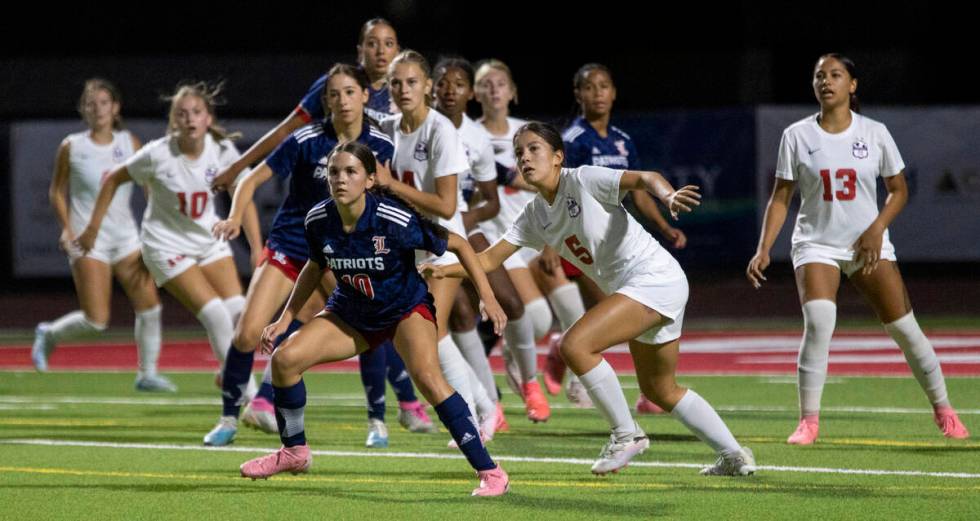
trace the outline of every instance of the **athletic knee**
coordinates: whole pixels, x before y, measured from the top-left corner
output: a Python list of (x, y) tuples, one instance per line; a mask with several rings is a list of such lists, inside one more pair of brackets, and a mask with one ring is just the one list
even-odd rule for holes
[(236, 348), (243, 352), (249, 352), (254, 350), (258, 345), (261, 338), (262, 328), (252, 323), (242, 320), (237, 325), (233, 342)]
[(301, 367), (302, 359), (298, 354), (296, 349), (289, 349), (291, 343), (287, 340), (274, 352), (271, 361), (273, 374), (276, 381), (282, 381), (296, 375), (302, 373), (303, 368)]
[(496, 295), (497, 300), (509, 320), (517, 320), (523, 317), (525, 311), (523, 303), (518, 294), (511, 292), (501, 292), (503, 295)]

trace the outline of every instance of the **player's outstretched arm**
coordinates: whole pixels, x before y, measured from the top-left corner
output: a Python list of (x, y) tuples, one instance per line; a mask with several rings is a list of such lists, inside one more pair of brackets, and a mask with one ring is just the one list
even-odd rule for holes
[[(475, 256), (484, 272), (490, 272), (500, 267), (504, 261), (517, 251), (519, 247), (501, 239), (493, 245)], [(426, 263), (418, 267), (419, 273), (428, 278), (465, 278), (469, 275), (463, 265), (459, 263), (443, 266), (437, 266)], [(455, 252), (450, 242), (448, 249)]]
[(486, 275), (486, 271), (490, 271), (495, 268), (488, 269), (480, 260), (466, 239), (454, 233), (449, 233), (447, 249), (457, 255), (470, 278), (484, 304), (484, 309), (488, 318), (493, 322), (495, 334), (502, 334), (507, 318), (495, 297)]
[(670, 184), (660, 173), (651, 171), (625, 171), (620, 181), (620, 190), (646, 190), (655, 195), (668, 209), (674, 219), (678, 219), (679, 213), (690, 213), (694, 208), (700, 205), (701, 196), (696, 185), (688, 185), (676, 190)]
[[(256, 189), (273, 176), (273, 171), (263, 162), (239, 181), (232, 197), (232, 202), (227, 219), (217, 222), (212, 229), (214, 236), (221, 239), (230, 240), (235, 238), (239, 235), (247, 210), (250, 206), (254, 212), (253, 196)], [(246, 231), (251, 246), (251, 239)], [(259, 224), (256, 217), (255, 225)]]
[(216, 192), (228, 189), (244, 169), (267, 156), (294, 131), (304, 125), (306, 121), (299, 111), (295, 111), (256, 142), (238, 159), (218, 175), (212, 183), (212, 190)]

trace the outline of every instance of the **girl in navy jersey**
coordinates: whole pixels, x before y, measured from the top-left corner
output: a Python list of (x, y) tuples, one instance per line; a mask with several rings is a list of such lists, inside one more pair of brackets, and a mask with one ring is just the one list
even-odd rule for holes
[[(468, 61), (458, 58), (440, 60), (435, 69), (435, 80), (438, 110), (452, 121), (460, 135), (471, 168), (461, 176), (466, 209), (461, 213), (470, 244), (479, 252), (490, 246), (479, 224), (496, 217), (500, 207), (495, 153), (489, 135), (483, 127), (472, 120), (465, 114), (467, 102), (474, 97), (474, 70)], [(508, 374), (516, 393), (524, 399), (528, 418), (535, 422), (547, 421), (550, 416), (550, 407), (535, 378), (537, 370), (537, 356), (533, 324), (530, 318), (524, 318), (525, 310), (519, 295), (506, 271), (501, 269), (488, 274), (495, 293), (508, 316), (508, 324), (504, 334), (504, 350), (511, 366), (518, 369), (514, 375)], [(496, 398), (496, 388), (483, 345), (476, 328), (478, 303), (464, 285), (464, 291), (458, 293), (451, 320), (453, 338), (491, 396)], [(497, 425), (504, 425), (503, 410), (497, 400)]]
[[(560, 350), (570, 369), (576, 373), (613, 433), (591, 470), (598, 475), (623, 469), (633, 457), (649, 447), (649, 439), (632, 417), (615, 372), (600, 354), (613, 345), (628, 343), (640, 385), (644, 392), (715, 450), (720, 459), (701, 473), (708, 475), (749, 475), (756, 470), (751, 450), (741, 447), (712, 407), (695, 392), (677, 385), (674, 376), (688, 290), (687, 278), (676, 260), (654, 240), (622, 206), (621, 201), (632, 189), (653, 191), (674, 216), (699, 204), (698, 188), (690, 185), (675, 191), (659, 173), (586, 166), (573, 169), (561, 168), (565, 159), (560, 135), (552, 126), (532, 121), (518, 130), (513, 140), (518, 167), (526, 182), (538, 189), (538, 194), (525, 208), (505, 235), (477, 257), (485, 270), (495, 269), (523, 246), (540, 250), (547, 244), (599, 284), (608, 296), (583, 315), (562, 337)], [(421, 269), (433, 278), (466, 276), (460, 266), (427, 266)]]
[(495, 299), (470, 247), (464, 239), (425, 219), (401, 199), (384, 191), (370, 192), (376, 181), (376, 163), (372, 150), (358, 142), (341, 143), (328, 158), (327, 176), (332, 198), (315, 206), (306, 217), (305, 225), (310, 259), (304, 266), (290, 300), (277, 322), (266, 328), (262, 335), (263, 350), (270, 351), (275, 338), (283, 332), (323, 277), (337, 278), (328, 285), (337, 284), (324, 310), (281, 345), (272, 357), (276, 412), (283, 447), (275, 453), (248, 461), (240, 467), (243, 477), (264, 478), (282, 472), (306, 472), (312, 460), (306, 441), (303, 417), (306, 395), (302, 374), (313, 365), (346, 359), (392, 338), (422, 394), (430, 401), (480, 479), (480, 485), (472, 494), (488, 497), (505, 493), (508, 487), (508, 475), (489, 458), (466, 403), (447, 383), (439, 371), (433, 299), (415, 266), (416, 249), (439, 254), (452, 250), (474, 274), (474, 282), (498, 331), (507, 320)]
[[(245, 303), (239, 278), (228, 242), (211, 236), (211, 229), (218, 221), (210, 185), (214, 175), (238, 157), (238, 152), (228, 135), (215, 121), (215, 108), (220, 88), (202, 82), (180, 86), (171, 99), (169, 134), (148, 144), (109, 175), (101, 189), (88, 225), (77, 241), (82, 250), (89, 251), (98, 245), (96, 241), (110, 202), (118, 189), (130, 181), (148, 187), (149, 203), (143, 219), (141, 234), (143, 261), (157, 284), (169, 292), (200, 320), (207, 332), (215, 357), (223, 363), (233, 336), (234, 325)], [(257, 217), (253, 206), (249, 204), (249, 214), (246, 220), (246, 236), (253, 252), (261, 250)], [(255, 386), (249, 377), (247, 386)]]
[[(804, 333), (798, 360), (798, 386), (801, 421), (787, 440), (788, 444), (811, 445), (818, 438), (820, 401), (827, 372), (830, 342), (836, 321), (836, 298), (842, 271), (869, 303), (891, 337), (899, 344), (916, 378), (934, 408), (934, 421), (946, 437), (963, 439), (970, 435), (950, 404), (941, 368), (933, 347), (919, 327), (896, 262), (895, 249), (889, 239), (887, 227), (897, 217), (909, 198), (904, 173), (904, 164), (892, 137), (884, 125), (860, 114), (856, 96), (857, 76), (853, 61), (836, 53), (820, 56), (813, 70), (812, 86), (821, 111), (788, 127), (782, 135), (776, 171), (776, 179), (766, 211), (758, 247), (745, 272), (756, 289), (765, 279), (763, 272), (770, 263), (769, 251), (783, 225), (794, 190), (800, 185), (801, 204), (792, 239), (792, 257), (804, 320)], [(877, 177), (882, 177), (888, 196), (882, 209), (878, 210), (876, 192)]]
[[(382, 127), (392, 138), (395, 144), (395, 153), (390, 170), (380, 167), (376, 180), (454, 233), (465, 236), (460, 210), (463, 206), (462, 194), (458, 188), (458, 177), (470, 168), (459, 134), (451, 121), (430, 106), (433, 81), (427, 60), (417, 52), (408, 50), (399, 54), (389, 67), (389, 84), (393, 98), (401, 112), (382, 122)], [(474, 412), (474, 416), (479, 416), (488, 436), (496, 422), (494, 406), (485, 389), (463, 357), (449, 333), (448, 326), (450, 312), (461, 281), (439, 280), (430, 284), (438, 313), (440, 363), (448, 381), (470, 405), (489, 404), (489, 408)], [(438, 258), (420, 253), (418, 260), (431, 259), (435, 262), (456, 262), (451, 253)]]
[[(313, 206), (329, 196), (325, 175), (326, 156), (340, 142), (359, 141), (368, 145), (380, 160), (389, 161), (393, 151), (391, 140), (365, 117), (364, 104), (368, 96), (368, 79), (361, 69), (345, 64), (337, 64), (330, 69), (323, 93), (324, 105), (330, 109), (331, 117), (302, 128), (285, 141), (269, 158), (239, 182), (227, 220), (217, 223), (214, 229), (216, 236), (231, 239), (238, 234), (242, 216), (257, 187), (276, 175), (290, 180), (290, 190), (274, 219), (261, 264), (252, 278), (243, 317), (236, 330), (234, 349), (230, 350), (224, 373), (224, 423), (232, 424), (238, 416), (242, 382), (246, 381), (252, 369), (253, 355), (262, 331), (286, 299), (307, 257), (302, 221)], [(274, 433), (276, 429), (270, 384), (263, 387), (246, 409), (242, 419), (246, 424)], [(372, 395), (368, 401), (369, 423), (384, 422), (384, 403)], [(311, 298), (305, 310), (311, 315), (323, 307), (323, 298)], [(412, 395), (412, 403), (404, 404), (401, 411), (411, 419), (418, 419), (406, 409), (423, 407)], [(411, 430), (432, 431), (431, 421), (418, 420)], [(231, 441), (234, 431), (225, 429), (221, 445)], [(380, 390), (383, 399), (384, 383), (382, 374)], [(375, 441), (369, 437), (368, 446), (375, 446)], [(369, 432), (381, 431), (381, 428), (369, 428)]]
[[(431, 421), (417, 400), (410, 380), (405, 377), (404, 365), (391, 345), (360, 356), (359, 367), (368, 402), (369, 415), (374, 421), (369, 426), (368, 447), (387, 447), (387, 430), (383, 420), (386, 376), (399, 401), (399, 421), (405, 427), (415, 432), (425, 432), (431, 425)], [(368, 98), (363, 111), (377, 122), (392, 114), (393, 108), (387, 84), (387, 68), (400, 49), (396, 32), (391, 23), (382, 18), (374, 18), (364, 23), (360, 29), (357, 46), (358, 65), (368, 77)], [(306, 125), (319, 122), (327, 117), (327, 107), (323, 101), (324, 89), (330, 74), (325, 74), (315, 80), (293, 111), (278, 125), (249, 148), (240, 159), (227, 168), (214, 181), (215, 190), (227, 189), (244, 168), (263, 159), (294, 132)], [(258, 402), (246, 408), (243, 418), (247, 425), (262, 424), (267, 425), (271, 410), (266, 398), (271, 391), (270, 376), (267, 365)], [(297, 317), (299, 324), (313, 316), (305, 312)]]
[(141, 147), (139, 140), (123, 128), (120, 112), (121, 102), (117, 88), (105, 79), (93, 78), (85, 82), (78, 109), (89, 130), (67, 136), (58, 149), (49, 197), (62, 231), (59, 244), (68, 257), (81, 309), (51, 321), (38, 324), (31, 358), (38, 371), (46, 371), (48, 358), (54, 350), (57, 342), (104, 331), (108, 326), (113, 275), (119, 281), (131, 302), (136, 316), (134, 331), (139, 357), (139, 372), (134, 385), (138, 391), (176, 391), (176, 387), (166, 378), (156, 373), (161, 341), (161, 309), (156, 288), (140, 257), (139, 232), (130, 208), (131, 184), (124, 187), (113, 197), (106, 219), (112, 224), (100, 231), (98, 247), (84, 254), (72, 244), (89, 219), (103, 178)]

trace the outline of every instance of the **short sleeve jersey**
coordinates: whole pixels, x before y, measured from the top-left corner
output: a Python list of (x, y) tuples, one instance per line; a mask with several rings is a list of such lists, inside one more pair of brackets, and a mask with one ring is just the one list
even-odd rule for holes
[(585, 165), (597, 166), (627, 170), (638, 170), (640, 165), (637, 150), (630, 136), (618, 128), (612, 125), (608, 127), (607, 137), (603, 138), (581, 115), (565, 130), (562, 137), (566, 148), (566, 156), (565, 167), (574, 168)]
[[(902, 172), (905, 165), (894, 141), (884, 124), (852, 112), (852, 121), (847, 130), (837, 134), (827, 133), (819, 125), (815, 114), (786, 128), (782, 135), (775, 174), (777, 178), (797, 182), (801, 195), (801, 204), (793, 234), (792, 242), (794, 247), (806, 243), (849, 250), (857, 239), (877, 217), (877, 177), (892, 177)], [(888, 241), (887, 229), (883, 238)]]
[(547, 244), (592, 279), (607, 293), (611, 293), (620, 287), (632, 270), (644, 265), (669, 280), (683, 275), (670, 255), (626, 210), (621, 203), (623, 197), (619, 185), (624, 171), (600, 167), (585, 166), (573, 169), (562, 169), (555, 199), (551, 205), (541, 195), (537, 195), (525, 208), (503, 238), (509, 243), (540, 250)]
[(364, 212), (351, 232), (345, 232), (334, 199), (329, 199), (314, 206), (307, 216), (305, 225), (310, 259), (321, 267), (332, 269), (339, 283), (327, 302), (328, 307), (346, 322), (358, 329), (368, 331), (382, 330), (397, 324), (403, 316), (420, 303), (433, 301), (426, 284), (415, 268), (415, 250), (425, 250), (441, 255), (447, 250), (445, 230), (429, 221), (421, 221), (418, 215), (397, 200), (367, 192)]
[(218, 173), (236, 161), (241, 155), (230, 140), (216, 141), (209, 132), (204, 139), (204, 147), (200, 156), (192, 160), (180, 152), (175, 134), (151, 141), (126, 161), (125, 165), (130, 175), (137, 184), (149, 187), (149, 200), (142, 224), (141, 239), (144, 244), (156, 249), (189, 255), (201, 255), (218, 240), (212, 234), (212, 227), (219, 219), (215, 211), (211, 183)]
[(468, 202), (475, 191), (478, 182), (496, 181), (497, 177), (494, 152), (489, 135), (485, 129), (464, 114), (462, 118), (462, 123), (458, 131), (465, 153), (469, 168), (460, 175), (459, 187), (463, 195), (463, 199), (466, 204), (460, 211), (467, 211)]
[[(92, 140), (88, 131), (71, 134), (66, 139), (69, 146), (69, 165), (70, 225), (76, 235), (80, 234), (89, 221), (99, 192), (106, 177), (113, 170), (123, 164), (134, 152), (132, 137), (127, 130), (114, 131), (112, 141), (107, 144), (97, 144)], [(132, 192), (132, 184), (128, 183), (118, 187), (103, 221), (97, 238), (98, 242), (136, 236), (138, 231), (129, 203)]]
[[(330, 197), (327, 181), (327, 161), (329, 153), (338, 143), (336, 132), (330, 120), (315, 122), (299, 129), (283, 142), (267, 159), (266, 163), (275, 175), (289, 181), (289, 192), (275, 215), (268, 239), (270, 248), (298, 260), (306, 260), (308, 251), (303, 226), (306, 215), (314, 205)], [(374, 153), (378, 161), (382, 163), (391, 160), (394, 148), (389, 137), (365, 120), (358, 141), (368, 146)]]

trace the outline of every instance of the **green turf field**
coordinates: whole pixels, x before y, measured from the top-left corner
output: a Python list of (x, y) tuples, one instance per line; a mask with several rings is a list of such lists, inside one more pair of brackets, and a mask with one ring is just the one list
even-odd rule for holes
[[(789, 377), (686, 377), (681, 379), (714, 404), (742, 443), (754, 449), (761, 470), (750, 478), (700, 477), (696, 467), (713, 461), (712, 452), (669, 416), (642, 416), (639, 423), (652, 435), (652, 448), (622, 473), (604, 478), (592, 477), (588, 467), (606, 439), (604, 424), (595, 410), (572, 409), (563, 398), (555, 399), (552, 420), (535, 426), (522, 417), (520, 404), (509, 396), (505, 399), (512, 431), (498, 435), (489, 446), (512, 477), (511, 491), (502, 498), (476, 499), (468, 495), (477, 482), (465, 462), (446, 446), (448, 434), (410, 434), (400, 428), (389, 405), (390, 449), (365, 450), (365, 418), (357, 374), (317, 374), (308, 376), (307, 436), (316, 455), (311, 473), (252, 482), (238, 477), (238, 464), (278, 445), (277, 438), (244, 429), (230, 450), (201, 450), (200, 441), (219, 414), (219, 399), (207, 373), (174, 374), (181, 391), (178, 395), (147, 395), (131, 391), (133, 374), (0, 372), (0, 519), (464, 519), (585, 519), (612, 518), (755, 519), (977, 519), (980, 514), (980, 442), (950, 442), (939, 436), (920, 390), (911, 378), (830, 378), (825, 392), (820, 441), (813, 447), (791, 448), (782, 442), (795, 425), (795, 386)], [(948, 385), (966, 425), (980, 433), (980, 393), (975, 379), (949, 378)], [(635, 380), (623, 377), (628, 399), (636, 398)], [(52, 440), (49, 446), (15, 440)]]

